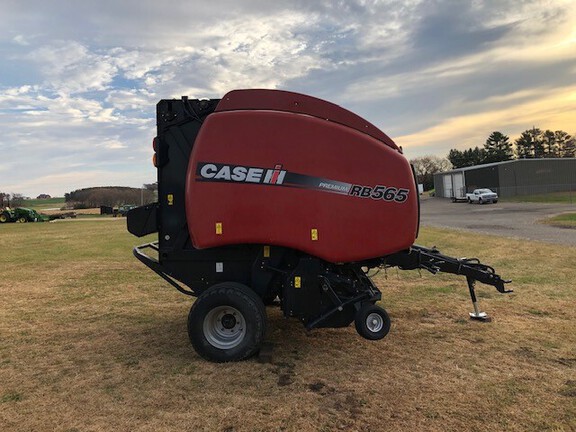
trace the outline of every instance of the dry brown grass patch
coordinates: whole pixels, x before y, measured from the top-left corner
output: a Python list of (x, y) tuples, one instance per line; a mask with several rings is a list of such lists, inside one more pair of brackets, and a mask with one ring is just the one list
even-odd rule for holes
[(41, 224), (1, 227), (0, 245), (10, 244), (13, 253), (1, 259), (0, 276), (0, 431), (93, 431), (114, 430), (137, 431), (334, 431), (499, 430), (522, 431), (570, 431), (576, 428), (576, 362), (575, 309), (576, 249), (488, 237), (483, 244), (471, 245), (457, 233), (443, 230), (424, 230), (419, 243), (438, 246), (445, 254), (476, 256), (495, 265), (503, 276), (515, 279), (516, 294), (501, 296), (490, 287), (478, 286), (482, 306), (495, 320), (491, 323), (470, 322), (466, 314), (471, 308), (464, 280), (453, 276), (389, 271), (387, 280), (381, 272), (376, 278), (393, 321), (391, 334), (379, 343), (362, 340), (353, 329), (319, 329), (307, 333), (297, 321), (284, 319), (279, 310), (270, 308), (267, 341), (273, 345), (273, 363), (261, 364), (255, 360), (234, 364), (211, 364), (200, 359), (189, 345), (185, 321), (192, 300), (176, 292), (133, 258), (130, 249), (138, 240), (125, 233), (123, 224), (86, 223), (82, 224)]

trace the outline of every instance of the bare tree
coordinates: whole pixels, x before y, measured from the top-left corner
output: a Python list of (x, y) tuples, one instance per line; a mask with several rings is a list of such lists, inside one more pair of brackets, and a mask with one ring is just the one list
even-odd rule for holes
[(409, 161), (413, 165), (416, 172), (418, 184), (419, 183), (423, 184), (424, 190), (429, 190), (434, 188), (434, 184), (433, 175), (436, 173), (451, 170), (452, 166), (451, 162), (447, 159), (432, 155), (420, 156)]
[(23, 205), (24, 203), (24, 198), (23, 194), (17, 193), (12, 193), (11, 204), (11, 206), (15, 207), (19, 207)]

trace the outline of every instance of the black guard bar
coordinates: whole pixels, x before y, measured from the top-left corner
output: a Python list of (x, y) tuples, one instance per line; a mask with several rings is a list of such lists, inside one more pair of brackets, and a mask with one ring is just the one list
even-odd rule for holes
[(180, 292), (186, 295), (195, 296), (196, 294), (192, 291), (183, 287), (167, 273), (163, 269), (163, 267), (158, 260), (147, 255), (142, 251), (148, 248), (154, 250), (158, 253), (158, 242), (153, 242), (134, 247), (133, 252), (134, 256), (140, 261), (156, 273), (174, 287)]

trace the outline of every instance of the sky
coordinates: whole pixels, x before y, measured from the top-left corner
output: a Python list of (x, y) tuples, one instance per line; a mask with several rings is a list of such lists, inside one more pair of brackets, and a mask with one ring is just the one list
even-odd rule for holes
[(155, 133), (155, 104), (162, 98), (219, 98), (232, 89), (247, 88), (283, 89), (308, 94), (339, 104), (370, 121), (402, 146), (407, 159), (430, 154), (445, 157), (451, 148), (463, 149), (483, 145), (490, 132), (498, 130), (513, 138), (532, 126), (576, 134), (576, 8), (573, 0), (495, 0), (491, 1), (439, 0), (225, 0), (221, 1), (81, 0), (0, 0), (0, 191), (34, 197), (40, 194), (59, 196), (76, 189), (95, 186), (139, 186), (156, 181), (151, 143)]

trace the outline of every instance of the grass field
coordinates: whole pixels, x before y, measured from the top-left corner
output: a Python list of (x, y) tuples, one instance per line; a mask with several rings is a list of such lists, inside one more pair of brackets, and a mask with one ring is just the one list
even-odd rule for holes
[(177, 292), (131, 256), (131, 246), (143, 240), (128, 235), (123, 219), (0, 225), (0, 416), (0, 431), (303, 431), (576, 431), (576, 249), (493, 237), (474, 245), (455, 231), (423, 229), (418, 244), (435, 245), (448, 255), (477, 256), (496, 267), (503, 277), (514, 279), (515, 294), (499, 295), (492, 287), (478, 286), (481, 307), (493, 317), (492, 323), (471, 322), (466, 318), (471, 306), (463, 277), (390, 271), (375, 276), (394, 324), (390, 333), (383, 341), (371, 342), (360, 338), (352, 328), (315, 330), (307, 333), (298, 321), (284, 319), (277, 309), (269, 309), (268, 341), (274, 345), (273, 363), (262, 364), (254, 360), (233, 364), (211, 364), (200, 359), (188, 343), (185, 320), (192, 300)]
[(554, 226), (565, 228), (576, 228), (576, 213), (565, 213), (563, 214), (557, 215), (549, 218), (544, 221), (544, 223)]
[(576, 191), (567, 191), (565, 192), (556, 192), (544, 194), (524, 195), (520, 195), (512, 197), (503, 198), (502, 201), (509, 202), (523, 202), (546, 203), (563, 203), (570, 204), (576, 202)]
[(35, 199), (25, 200), (23, 206), (27, 208), (31, 208), (37, 210), (35, 211), (41, 212), (47, 209), (52, 209), (56, 208), (58, 209), (65, 205), (65, 201), (64, 197), (55, 197), (47, 199)]
[(66, 202), (64, 197), (55, 197), (47, 199), (30, 199), (25, 201), (23, 205), (24, 207), (33, 209), (40, 213), (47, 215), (60, 214), (64, 212), (72, 211), (77, 214), (77, 216), (81, 218), (100, 217), (110, 217), (110, 215), (100, 215), (100, 208), (94, 208), (70, 210), (61, 210), (61, 208), (65, 206)]

